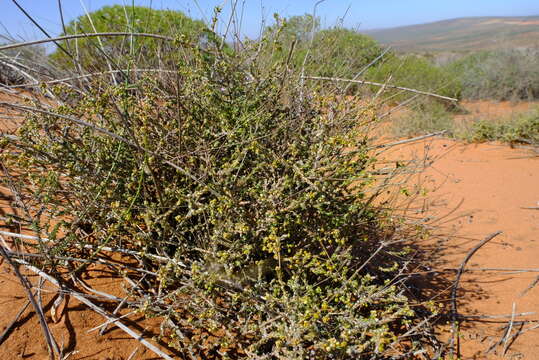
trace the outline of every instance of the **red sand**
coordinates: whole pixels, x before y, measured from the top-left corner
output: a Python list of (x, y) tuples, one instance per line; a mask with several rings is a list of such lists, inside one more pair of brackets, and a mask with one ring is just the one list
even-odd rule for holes
[[(467, 265), (467, 269), (482, 268), (539, 269), (539, 210), (522, 208), (539, 206), (539, 158), (524, 151), (497, 144), (464, 145), (447, 139), (435, 139), (403, 147), (392, 155), (396, 159), (409, 159), (412, 153), (422, 157), (426, 154), (435, 162), (415, 180), (419, 186), (430, 190), (420, 202), (420, 207), (408, 210), (407, 214), (413, 218), (431, 217), (427, 223), (437, 227), (435, 231), (443, 241), (439, 262), (432, 264), (435, 269), (458, 267), (468, 252), (486, 236), (500, 229), (503, 233), (485, 245), (475, 254)], [(533, 312), (538, 313), (514, 319), (539, 321), (539, 286), (534, 287), (525, 294), (520, 296), (539, 276), (539, 272), (512, 274), (497, 272), (470, 272), (464, 274), (459, 287), (459, 313), (469, 315), (511, 315), (514, 302), (516, 313)], [(498, 359), (492, 350), (487, 358), (484, 353), (494, 341), (498, 341), (503, 334), (499, 327), (504, 326), (510, 320), (510, 316), (506, 318), (487, 319), (491, 323), (463, 322), (461, 335), (462, 343), (461, 349), (465, 359)], [(539, 358), (539, 329), (520, 335), (507, 351), (506, 358), (534, 359)], [(440, 294), (440, 298), (449, 299), (449, 288)], [(495, 349), (499, 355), (503, 350), (503, 344)], [(516, 324), (511, 332), (516, 334)], [(528, 329), (534, 323), (523, 326)]]

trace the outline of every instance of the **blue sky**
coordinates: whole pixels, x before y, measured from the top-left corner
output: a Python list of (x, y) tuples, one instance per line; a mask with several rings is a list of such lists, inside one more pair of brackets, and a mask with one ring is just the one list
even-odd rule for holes
[[(469, 16), (516, 16), (539, 15), (539, 0), (344, 0), (326, 0), (317, 7), (317, 15), (321, 17), (323, 26), (332, 26), (344, 17), (343, 22), (345, 26), (362, 29), (382, 28), (441, 20), (451, 18)], [(158, 9), (165, 8), (180, 10), (195, 18), (206, 19), (211, 18), (213, 6), (224, 4), (223, 18), (226, 16), (232, 0), (62, 0), (65, 19), (69, 21), (84, 13), (83, 3), (90, 12), (104, 5), (117, 4), (130, 4), (134, 1), (135, 5), (151, 6)], [(316, 0), (239, 0), (238, 4), (245, 2), (244, 17), (241, 33), (252, 38), (257, 36), (263, 18), (267, 23), (272, 21), (274, 11), (286, 16), (312, 13)], [(17, 38), (28, 39), (43, 38), (40, 33), (24, 16), (10, 0), (0, 0), (0, 33), (8, 32)], [(19, 4), (25, 8), (52, 35), (58, 35), (61, 31), (60, 19), (56, 0), (18, 0)]]

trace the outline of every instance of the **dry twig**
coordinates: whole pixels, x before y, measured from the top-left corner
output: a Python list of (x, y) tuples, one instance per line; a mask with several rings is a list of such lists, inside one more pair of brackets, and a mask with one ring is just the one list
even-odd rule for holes
[(452, 312), (451, 316), (452, 320), (452, 331), (450, 342), (450, 356), (454, 359), (455, 346), (456, 342), (456, 358), (460, 357), (460, 340), (458, 335), (459, 329), (458, 320), (457, 299), (457, 292), (461, 276), (464, 272), (464, 269), (467, 263), (478, 250), (487, 243), (502, 233), (502, 231), (498, 231), (494, 233), (489, 235), (473, 248), (470, 250), (458, 269), (457, 273), (451, 292)]

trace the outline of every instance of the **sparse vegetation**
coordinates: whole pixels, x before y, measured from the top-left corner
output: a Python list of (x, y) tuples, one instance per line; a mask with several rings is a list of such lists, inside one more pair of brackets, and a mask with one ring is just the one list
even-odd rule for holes
[(394, 135), (398, 137), (408, 137), (416, 135), (428, 134), (446, 130), (448, 135), (452, 135), (454, 128), (453, 113), (447, 110), (443, 104), (432, 102), (421, 103), (416, 107), (408, 111), (402, 116), (395, 120), (392, 125)]
[[(531, 53), (515, 52), (474, 54), (447, 66), (436, 66), (423, 57), (385, 52), (375, 40), (356, 31), (338, 27), (321, 29), (319, 19), (309, 15), (281, 19), (264, 30), (262, 39), (227, 44), (227, 38), (214, 32), (220, 8), (209, 25), (179, 12), (132, 6), (108, 6), (70, 22), (64, 33), (129, 32), (62, 41), (47, 65), (42, 52), (28, 53), (21, 62), (14, 51), (0, 57), (0, 81), (9, 86), (36, 80), (33, 99), (5, 105), (28, 115), (16, 133), (2, 136), (0, 143), (3, 184), (10, 189), (20, 214), (8, 220), (35, 233), (32, 241), (14, 236), (12, 241), (33, 251), (31, 259), (8, 249), (6, 257), (55, 277), (63, 293), (76, 293), (77, 278), (91, 265), (107, 266), (115, 276), (128, 276), (134, 285), (121, 304), (161, 320), (160, 337), (178, 356), (214, 358), (285, 359), (411, 359), (420, 354), (443, 356), (445, 350), (433, 334), (431, 325), (438, 315), (436, 304), (408, 285), (413, 279), (409, 267), (422, 261), (413, 250), (429, 233), (416, 221), (411, 225), (392, 210), (392, 195), (413, 196), (400, 179), (412, 171), (399, 161), (394, 167), (381, 166), (375, 150), (387, 146), (376, 144), (368, 130), (377, 122), (378, 107), (414, 100), (412, 110), (394, 124), (397, 137), (443, 131), (473, 141), (498, 140), (539, 145), (539, 116), (536, 111), (511, 122), (490, 123), (479, 120), (464, 134), (455, 129), (452, 112), (456, 107), (444, 100), (420, 99), (401, 90), (319, 81), (309, 76), (357, 78), (435, 93), (450, 98), (535, 99), (539, 94), (537, 64)], [(113, 252), (119, 252), (135, 266), (108, 260)], [(376, 99), (365, 106), (364, 98)]]
[(468, 141), (478, 142), (491, 141), (500, 141), (513, 144), (518, 143), (539, 146), (539, 109), (521, 114), (515, 118), (509, 120), (505, 119), (500, 119), (496, 121), (477, 120), (460, 132), (459, 136)]
[[(427, 59), (417, 56), (412, 55), (406, 56), (398, 56), (389, 54), (378, 66), (371, 67), (366, 76), (370, 80), (384, 83), (388, 82), (393, 85), (432, 92), (444, 96), (452, 98), (460, 99), (462, 90), (460, 81), (447, 71), (430, 63)], [(395, 100), (403, 100), (410, 95), (402, 91), (387, 91), (385, 96), (390, 96)]]

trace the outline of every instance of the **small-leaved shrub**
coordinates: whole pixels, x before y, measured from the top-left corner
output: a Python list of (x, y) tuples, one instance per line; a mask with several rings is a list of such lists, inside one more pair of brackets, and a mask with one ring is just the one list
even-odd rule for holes
[[(365, 76), (369, 80), (399, 86), (432, 93), (452, 98), (460, 99), (462, 90), (460, 81), (451, 73), (445, 69), (434, 65), (426, 59), (415, 55), (410, 55), (402, 57), (390, 54), (377, 66), (371, 67)], [(390, 96), (395, 100), (401, 101), (411, 96), (409, 93), (398, 90), (393, 90), (389, 89), (385, 93), (386, 98)]]
[(488, 141), (499, 141), (511, 143), (521, 143), (539, 146), (539, 110), (536, 110), (525, 113), (509, 120), (504, 119), (500, 119), (496, 121), (490, 120), (480, 120), (474, 122), (459, 136), (469, 141), (479, 142)]
[(422, 349), (427, 338), (421, 334), (423, 313), (416, 312), (406, 290), (402, 273), (407, 257), (404, 223), (392, 218), (386, 210), (375, 207), (382, 180), (376, 178), (370, 141), (362, 126), (374, 121), (374, 110), (329, 95), (321, 88), (300, 87), (299, 75), (278, 62), (270, 70), (257, 68), (257, 47), (233, 54), (195, 43), (190, 47), (177, 48), (183, 61), (148, 76), (129, 71), (118, 85), (110, 84), (108, 77), (90, 79), (84, 87), (57, 85), (50, 88), (63, 102), (32, 113), (14, 137), (4, 138), (3, 147), (15, 146), (18, 151), (4, 151), (1, 158), (9, 169), (23, 169), (10, 185), (21, 190), (27, 205), (39, 209), (40, 221), (32, 223), (39, 235), (51, 239), (45, 258), (37, 264), (42, 270), (55, 274), (66, 268), (78, 272), (86, 263), (70, 267), (58, 256), (77, 257), (91, 261), (105, 245), (137, 251), (140, 268), (145, 270), (146, 293), (134, 302), (145, 315), (162, 316), (163, 338), (180, 352), (208, 357), (266, 359), (381, 359)]
[(462, 97), (468, 99), (520, 100), (531, 100), (539, 98), (539, 58), (537, 49), (522, 50), (518, 49), (506, 49), (508, 50), (487, 51), (470, 54), (446, 66), (448, 72), (453, 73), (462, 84)]

